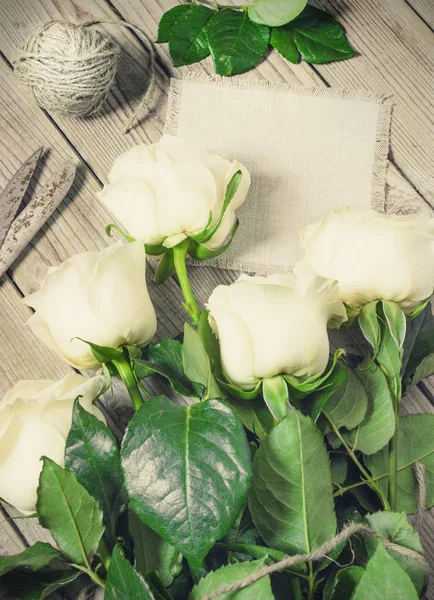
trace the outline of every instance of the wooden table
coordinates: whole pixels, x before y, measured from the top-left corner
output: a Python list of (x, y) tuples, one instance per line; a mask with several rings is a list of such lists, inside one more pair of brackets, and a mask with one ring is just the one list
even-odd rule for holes
[[(12, 74), (11, 61), (26, 37), (36, 27), (54, 18), (76, 22), (89, 19), (124, 19), (143, 28), (152, 40), (156, 38), (157, 25), (164, 11), (175, 5), (175, 0), (5, 0), (0, 0), (0, 187), (4, 186), (21, 163), (41, 144), (46, 149), (41, 177), (42, 183), (67, 157), (73, 157), (80, 168), (70, 194), (29, 248), (0, 281), (0, 396), (19, 379), (55, 379), (64, 376), (71, 369), (40, 342), (25, 325), (32, 311), (21, 303), (22, 296), (37, 289), (49, 266), (58, 264), (76, 252), (103, 248), (109, 243), (103, 228), (111, 220), (95, 196), (105, 181), (111, 163), (118, 154), (138, 142), (156, 142), (163, 132), (170, 76), (181, 77), (190, 69), (207, 73), (214, 72), (210, 58), (192, 67), (172, 68), (166, 44), (158, 47), (157, 70), (157, 89), (154, 112), (128, 135), (120, 133), (146, 84), (149, 56), (144, 43), (137, 35), (113, 26), (105, 27), (121, 44), (125, 51), (120, 74), (103, 113), (96, 117), (78, 120), (60, 118), (39, 109), (17, 86)], [(434, 35), (434, 0), (320, 0), (314, 4), (333, 13), (346, 27), (349, 39), (359, 54), (356, 58), (327, 65), (291, 65), (274, 52), (246, 77), (308, 85), (364, 88), (389, 94), (395, 102), (393, 114), (387, 181), (388, 201), (420, 202), (434, 207), (432, 100)], [(172, 336), (180, 332), (185, 318), (181, 306), (181, 294), (175, 279), (162, 286), (150, 288), (159, 319), (159, 337)], [(47, 540), (50, 536), (32, 520), (2, 521), (0, 528), (0, 553), (15, 553), (38, 540)], [(200, 301), (204, 303), (217, 283), (234, 281), (238, 274), (208, 268), (192, 269), (191, 276)], [(434, 379), (418, 385), (405, 400), (405, 411), (410, 412), (433, 411), (434, 383)], [(103, 402), (114, 423), (125, 421), (129, 414), (128, 402), (122, 389), (117, 387)], [(433, 511), (426, 513), (422, 535), (427, 554), (434, 565), (434, 515)], [(7, 506), (0, 509), (5, 518), (18, 513)], [(434, 600), (434, 589), (432, 585), (427, 596)], [(79, 592), (73, 591), (67, 598), (77, 598)], [(161, 384), (155, 383), (155, 391), (161, 392)]]

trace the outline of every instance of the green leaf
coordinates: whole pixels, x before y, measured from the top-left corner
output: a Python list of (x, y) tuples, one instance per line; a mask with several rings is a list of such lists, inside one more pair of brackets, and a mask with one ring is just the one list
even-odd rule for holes
[(297, 17), (303, 10), (307, 4), (307, 0), (255, 0), (252, 4), (248, 6), (248, 14), (251, 20), (257, 23), (272, 26), (279, 26), (284, 25)]
[(40, 477), (38, 491), (37, 508), (40, 524), (45, 528), (49, 529), (61, 551), (75, 564), (87, 566), (96, 550), (104, 531), (102, 523), (102, 513), (96, 501), (78, 482), (74, 474), (64, 470), (47, 457), (43, 457), (43, 467)]
[(157, 571), (163, 585), (167, 587), (171, 585), (175, 576), (181, 572), (182, 566), (182, 555), (172, 546), (141, 521), (132, 510), (129, 514), (130, 532), (133, 540), (134, 548), (134, 564), (137, 571), (143, 575), (151, 571)]
[(144, 404), (129, 423), (121, 449), (127, 488), (132, 507), (141, 520), (183, 554), (194, 567), (199, 568), (204, 557), (215, 542), (228, 532), (238, 516), (244, 504), (251, 475), (250, 451), (241, 422), (229, 406), (216, 400), (212, 400), (187, 406), (177, 406), (164, 397), (157, 397)]
[(104, 600), (122, 600), (124, 599), (157, 600), (162, 597), (154, 593), (153, 589), (150, 585), (134, 568), (123, 555), (119, 545), (114, 548), (108, 570), (104, 593)]
[(387, 600), (417, 600), (419, 596), (410, 578), (394, 559), (390, 556), (381, 543), (378, 543), (375, 552), (368, 562), (365, 570), (360, 580), (352, 597), (352, 600)]
[(341, 485), (345, 482), (348, 472), (348, 456), (345, 454), (333, 454), (331, 462), (331, 474), (333, 483)]
[(157, 43), (164, 43), (169, 42), (171, 32), (173, 27), (177, 22), (179, 18), (191, 9), (191, 6), (185, 5), (178, 5), (164, 13), (159, 23), (158, 30)]
[(356, 373), (364, 385), (368, 398), (368, 408), (365, 417), (358, 428), (357, 439), (357, 449), (367, 455), (375, 453), (386, 445), (392, 437), (395, 431), (395, 422), (393, 402), (386, 378), (382, 371), (372, 362), (367, 369), (359, 368)]
[(210, 52), (206, 36), (206, 28), (215, 12), (207, 7), (195, 4), (190, 4), (182, 14), (176, 15), (176, 19), (170, 28), (169, 39), (169, 50), (173, 63), (176, 67), (197, 62), (207, 57)]
[(253, 480), (249, 495), (249, 507), (254, 522), (259, 532), (268, 545), (290, 554), (306, 552), (310, 552), (335, 535), (336, 526), (329, 459), (321, 434), (310, 419), (297, 411), (291, 411), (271, 432), (262, 442), (255, 456), (253, 470)]
[(246, 401), (246, 400), (231, 397), (225, 400), (229, 404), (235, 409), (243, 424), (247, 429), (256, 435), (259, 439), (263, 439), (273, 428), (277, 424), (265, 403), (262, 397), (258, 396), (255, 399)]
[(270, 42), (283, 57), (296, 64), (301, 56), (308, 63), (319, 64), (352, 57), (356, 54), (347, 41), (344, 28), (330, 15), (325, 12), (308, 5), (296, 19), (284, 26), (272, 29)]
[(317, 9), (311, 6), (307, 6), (305, 10), (292, 24), (295, 30), (294, 37), (295, 44), (304, 61), (314, 64), (320, 64), (350, 58), (356, 54), (349, 44), (346, 37), (344, 28), (332, 16), (325, 12)]
[(386, 320), (387, 325), (394, 340), (398, 348), (402, 348), (406, 334), (406, 318), (404, 313), (400, 307), (394, 302), (383, 300), (382, 303), (383, 310)]
[[(406, 517), (405, 513), (397, 513), (385, 511), (372, 514), (367, 514), (365, 518), (369, 526), (376, 531), (383, 537), (394, 543), (419, 553), (423, 556), (423, 549), (417, 531), (411, 526)], [(425, 579), (425, 572), (420, 562), (415, 559), (397, 551), (387, 548), (387, 551), (406, 572), (410, 577), (420, 596), (424, 587)], [(375, 551), (376, 543), (372, 537), (365, 536), (365, 544), (370, 551), (370, 555)]]
[[(337, 428), (345, 427), (351, 430), (361, 423), (367, 411), (368, 405), (368, 397), (364, 385), (355, 372), (345, 365), (339, 364), (339, 371), (344, 372), (345, 377), (340, 385), (330, 387), (332, 388), (326, 388), (318, 393), (319, 399), (323, 395), (330, 396), (327, 401), (323, 408), (323, 412), (328, 418), (332, 420)], [(333, 391), (331, 397), (329, 390)]]
[(270, 43), (285, 59), (294, 64), (298, 62), (300, 58), (300, 54), (295, 43), (295, 30), (289, 25), (284, 27), (273, 28), (271, 32)]
[[(164, 253), (159, 263), (153, 279), (154, 283), (159, 284), (164, 282), (177, 271), (174, 264), (173, 249), (167, 249)], [(180, 6), (174, 8), (183, 8), (184, 5)]]
[(289, 413), (289, 396), (287, 383), (282, 376), (278, 376), (271, 378), (263, 379), (263, 392), (264, 400), (274, 418), (278, 421), (280, 421)]
[(414, 386), (425, 378), (430, 376), (434, 374), (434, 353), (423, 359), (421, 363), (417, 367), (411, 381), (411, 385)]
[(121, 349), (116, 349), (97, 345), (89, 341), (85, 340), (81, 338), (76, 338), (89, 345), (96, 360), (101, 363), (112, 362), (110, 361), (115, 360), (121, 356), (122, 356), (123, 352)]
[(1, 576), (18, 567), (24, 567), (33, 571), (37, 571), (48, 565), (54, 560), (62, 559), (62, 555), (53, 547), (49, 543), (37, 542), (34, 545), (15, 555), (0, 556), (0, 576)]
[(399, 398), (402, 396), (401, 374), (403, 350), (398, 348), (390, 330), (387, 325), (383, 325), (382, 330), (382, 337), (378, 354), (376, 359), (378, 364), (386, 376), (389, 386), (394, 397)]
[(314, 390), (307, 398), (302, 401), (301, 408), (303, 414), (307, 414), (316, 423), (328, 401), (337, 393), (340, 393), (339, 390), (343, 385), (346, 385), (347, 373), (347, 368), (341, 363), (337, 363), (335, 368), (328, 381), (328, 386), (318, 390)]
[[(425, 509), (434, 506), (434, 441), (432, 433), (434, 429), (434, 414), (415, 414), (406, 416), (400, 418), (398, 432), (398, 465), (397, 488), (397, 511), (404, 511), (409, 514), (416, 513), (418, 509), (417, 494), (417, 484), (413, 468), (416, 462), (422, 463), (425, 467), (426, 502)], [(383, 490), (387, 490), (388, 472), (388, 448), (386, 445), (382, 450), (372, 455), (365, 457), (365, 464), (375, 479), (378, 479)]]
[(432, 314), (432, 308), (429, 302), (422, 312), (415, 318), (407, 322), (407, 331), (404, 346), (403, 369), (404, 369), (403, 382), (404, 386), (407, 386), (424, 360), (434, 354), (434, 318)]
[[(244, 562), (226, 566), (216, 571), (212, 572), (200, 581), (198, 585), (194, 586), (188, 600), (201, 600), (225, 584), (231, 584), (251, 575), (264, 566), (264, 560), (256, 560), (249, 562)], [(274, 596), (271, 589), (270, 576), (266, 576), (244, 589), (238, 592), (229, 594), (223, 594), (218, 596), (218, 600), (274, 600)]]
[(74, 474), (77, 480), (98, 503), (103, 513), (104, 523), (111, 535), (113, 542), (116, 537), (116, 525), (118, 517), (124, 509), (126, 504), (126, 497), (120, 459), (120, 455), (115, 437), (105, 424), (81, 407), (77, 399), (74, 404), (71, 428), (66, 442), (65, 457), (65, 468)]
[(214, 376), (211, 371), (210, 361), (203, 342), (198, 332), (190, 325), (186, 322), (184, 330), (184, 339), (182, 349), (182, 356), (184, 371), (190, 381), (201, 385), (204, 389), (204, 399), (215, 398), (223, 399), (226, 397), (220, 388)]
[(174, 375), (170, 367), (165, 367), (153, 362), (141, 360), (142, 359), (136, 359), (132, 361), (133, 372), (139, 381), (151, 375), (157, 374), (166, 378), (169, 382), (175, 391), (183, 395), (188, 396), (193, 395), (192, 385), (188, 381), (186, 386)]
[(349, 566), (338, 571), (331, 581), (331, 585), (325, 587), (323, 598), (323, 600), (348, 600), (350, 599), (357, 585), (361, 579), (364, 573), (364, 568), (357, 566)]
[(243, 73), (251, 68), (264, 56), (267, 49), (270, 37), (270, 31), (268, 27), (254, 23), (249, 17), (245, 11), (240, 12), (232, 9), (226, 9), (218, 12), (209, 23), (206, 32), (207, 39), (217, 74), (227, 76)]
[(169, 382), (175, 391), (184, 396), (194, 396), (198, 395), (198, 391), (187, 377), (184, 371), (182, 356), (182, 345), (180, 341), (173, 339), (164, 339), (149, 349), (149, 353), (154, 362), (137, 359), (132, 362), (133, 369), (136, 376), (139, 380), (156, 373), (166, 378)]
[(377, 308), (378, 300), (365, 305), (360, 312), (358, 318), (359, 325), (365, 338), (374, 350), (374, 355), (375, 357), (379, 349), (381, 338), (381, 330), (377, 312)]
[(48, 597), (55, 591), (60, 588), (65, 586), (76, 579), (80, 575), (79, 571), (70, 569), (66, 570), (56, 570), (58, 569), (43, 570), (33, 573), (31, 571), (23, 569), (18, 569), (4, 575), (1, 580), (2, 588), (13, 594), (17, 600), (42, 600)]

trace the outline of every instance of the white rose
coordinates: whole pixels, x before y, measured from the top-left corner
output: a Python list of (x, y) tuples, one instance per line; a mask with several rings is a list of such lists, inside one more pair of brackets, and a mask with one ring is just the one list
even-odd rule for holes
[(216, 248), (222, 244), (233, 228), (235, 221), (235, 211), (245, 200), (250, 184), (249, 172), (238, 161), (230, 161), (217, 154), (204, 151), (180, 138), (163, 135), (158, 143), (150, 145), (140, 144), (125, 152), (116, 159), (108, 176), (109, 183), (98, 196), (101, 200), (134, 238), (139, 239), (148, 244), (161, 244), (169, 237), (180, 234), (191, 235), (200, 233), (207, 225), (210, 211), (213, 215), (213, 223), (219, 217), (223, 203), (227, 184), (239, 169), (243, 173), (238, 190), (227, 209), (220, 227), (206, 245), (210, 248)]
[(60, 266), (50, 270), (39, 291), (27, 296), (24, 301), (35, 309), (35, 313), (28, 322), (35, 334), (73, 366), (77, 368), (90, 369), (100, 366), (92, 354), (90, 346), (77, 338), (92, 342), (98, 345), (116, 348), (122, 345), (145, 346), (154, 336), (156, 329), (156, 316), (147, 289), (145, 274), (146, 268), (146, 257), (143, 246), (140, 241), (124, 246), (120, 242), (100, 252), (96, 251), (84, 252), (71, 257)]
[(326, 214), (320, 223), (306, 227), (300, 234), (305, 256), (296, 268), (296, 273), (306, 268), (312, 269), (320, 276), (337, 280), (339, 287), (339, 299), (355, 308), (359, 308), (369, 302), (382, 299), (397, 302), (406, 313), (411, 312), (419, 303), (432, 295), (434, 287), (434, 219), (422, 213), (403, 216), (379, 214), (373, 211), (363, 211), (350, 208), (346, 208)]
[(41, 457), (45, 455), (63, 467), (66, 440), (71, 426), (73, 404), (76, 397), (81, 395), (79, 402), (86, 410), (105, 423), (102, 413), (92, 403), (98, 392), (101, 384), (99, 376), (88, 380), (75, 373), (70, 373), (60, 381), (20, 381), (7, 392), (0, 404), (0, 497), (24, 513), (34, 512), (36, 503), (39, 476), (42, 468)]
[(260, 380), (282, 374), (289, 374), (304, 380), (309, 377), (319, 375), (325, 370), (329, 357), (329, 343), (326, 326), (339, 326), (346, 318), (344, 305), (336, 300), (337, 288), (334, 282), (322, 279), (307, 273), (298, 277), (290, 275), (273, 275), (267, 278), (242, 276), (233, 284), (228, 286), (220, 285), (211, 294), (207, 307), (210, 312), (210, 324), (219, 340), (223, 369), (228, 379), (244, 390), (252, 390)]

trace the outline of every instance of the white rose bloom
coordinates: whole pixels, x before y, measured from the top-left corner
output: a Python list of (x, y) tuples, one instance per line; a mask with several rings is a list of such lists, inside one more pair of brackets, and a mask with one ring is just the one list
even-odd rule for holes
[(100, 199), (127, 230), (130, 235), (149, 244), (160, 244), (169, 237), (181, 234), (198, 234), (206, 227), (211, 210), (214, 223), (220, 215), (227, 185), (238, 169), (243, 173), (238, 190), (227, 208), (221, 225), (216, 233), (206, 244), (211, 249), (221, 245), (230, 233), (235, 223), (235, 211), (245, 200), (250, 184), (250, 176), (245, 167), (236, 161), (231, 161), (217, 154), (205, 151), (176, 137), (162, 136), (158, 143), (150, 145), (141, 144), (131, 148), (116, 159), (108, 176), (109, 183), (99, 195)]
[(98, 345), (116, 348), (122, 345), (145, 346), (154, 336), (156, 329), (156, 315), (148, 293), (145, 276), (146, 266), (146, 257), (143, 246), (139, 241), (125, 246), (118, 243), (102, 251), (84, 252), (71, 257), (57, 268), (50, 269), (48, 275), (38, 291), (25, 298), (25, 303), (34, 308), (35, 313), (28, 322), (35, 334), (73, 366), (77, 368), (90, 369), (99, 367), (89, 345), (76, 338), (92, 342)]
[(210, 324), (219, 340), (223, 370), (230, 381), (245, 390), (252, 390), (260, 380), (282, 374), (289, 374), (298, 378), (302, 381), (309, 377), (319, 375), (325, 370), (329, 357), (329, 343), (326, 326), (338, 327), (346, 318), (344, 304), (336, 301), (337, 287), (335, 283), (307, 273), (297, 277), (290, 275), (273, 275), (267, 278), (242, 276), (233, 284), (228, 286), (220, 285), (211, 294), (207, 307), (210, 312)]
[(92, 403), (98, 392), (101, 384), (100, 377), (95, 377), (89, 380), (75, 373), (70, 373), (60, 381), (20, 381), (7, 392), (0, 404), (0, 497), (24, 513), (34, 512), (36, 503), (39, 478), (42, 467), (41, 456), (47, 456), (59, 465), (63, 467), (66, 440), (71, 426), (73, 404), (76, 397), (81, 395), (80, 404), (100, 420), (105, 422), (103, 415)]
[(380, 214), (373, 211), (363, 211), (350, 208), (346, 208), (326, 214), (320, 223), (306, 227), (300, 234), (302, 246), (305, 250), (305, 256), (296, 268), (296, 272), (302, 271), (306, 268), (312, 269), (320, 276), (336, 280), (339, 285), (339, 299), (355, 308), (359, 308), (372, 301), (384, 299), (396, 302), (405, 312), (410, 313), (419, 303), (432, 295), (434, 287), (434, 219), (421, 213), (402, 216)]

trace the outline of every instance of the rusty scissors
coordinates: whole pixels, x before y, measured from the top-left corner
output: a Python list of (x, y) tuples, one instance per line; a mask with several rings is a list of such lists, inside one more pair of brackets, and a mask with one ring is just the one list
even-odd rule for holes
[(43, 151), (42, 146), (28, 158), (21, 166), (9, 182), (0, 196), (0, 278), (16, 259), (34, 236), (45, 223), (67, 194), (75, 177), (76, 167), (72, 160), (66, 161), (43, 186), (39, 193), (29, 202), (19, 214), (18, 212)]

